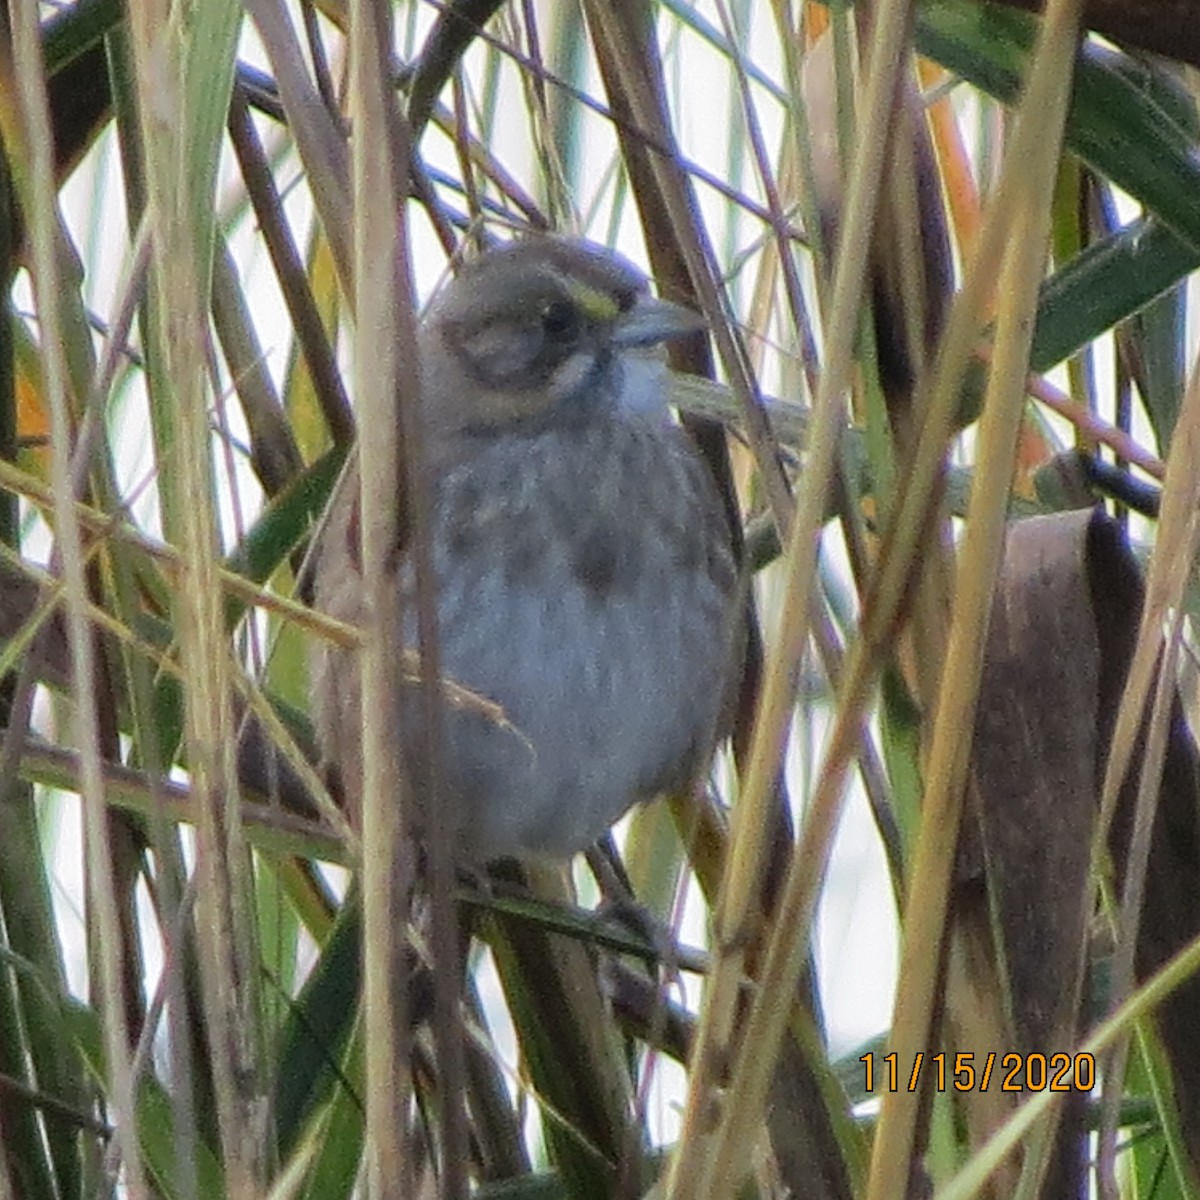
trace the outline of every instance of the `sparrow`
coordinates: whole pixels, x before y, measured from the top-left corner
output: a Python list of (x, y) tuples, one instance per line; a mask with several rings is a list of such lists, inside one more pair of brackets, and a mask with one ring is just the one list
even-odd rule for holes
[[(695, 313), (648, 294), (646, 276), (616, 253), (578, 239), (539, 236), (511, 242), (469, 261), (432, 301), (419, 330), (421, 412), (438, 637), (443, 676), (493, 702), (503, 719), (471, 707), (445, 703), (440, 774), (454, 798), (456, 852), (467, 865), (504, 857), (562, 860), (593, 843), (634, 804), (693, 782), (719, 737), (726, 712), (736, 572), (728, 524), (712, 476), (671, 414), (661, 343), (703, 327)], [(360, 668), (356, 652), (320, 641), (311, 661), (315, 725), (323, 757), (336, 766), (347, 801), (354, 805), (362, 787)], [(357, 516), (359, 482), (352, 476), (334, 497), (315, 553), (314, 603), (331, 616), (359, 626), (366, 623)], [(415, 684), (405, 686), (392, 721), (408, 763), (423, 752)], [(397, 648), (416, 648), (413, 566), (402, 550), (396, 554), (395, 579), (403, 600)], [(417, 796), (418, 825), (429, 817)]]

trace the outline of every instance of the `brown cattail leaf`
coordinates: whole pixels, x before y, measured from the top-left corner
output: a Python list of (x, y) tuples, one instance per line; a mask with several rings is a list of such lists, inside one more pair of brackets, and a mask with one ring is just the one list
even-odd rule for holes
[[(1132, 653), (1142, 601), (1141, 576), (1119, 526), (1098, 510), (1056, 514), (1013, 524), (990, 630), (973, 746), (971, 822), (964, 829), (955, 894), (956, 943), (973, 955), (989, 940), (1000, 988), (999, 1017), (1011, 1041), (997, 1052), (1071, 1054), (1084, 1028), (1102, 1015), (1085, 1013), (1082, 1002), (1092, 901), (1089, 858), (1108, 743)], [(1136, 961), (1138, 978), (1145, 978), (1200, 932), (1200, 827), (1197, 820), (1195, 751), (1177, 700), (1156, 816)], [(1181, 1125), (1194, 1158), (1200, 1141), (1200, 981), (1178, 990), (1158, 1014), (1160, 1030), (1173, 1073)], [(1072, 1093), (1063, 1113), (1040, 1193), (1047, 1197), (1078, 1195), (1086, 1161), (1082, 1125), (1082, 1094)], [(1120, 875), (1131, 826), (1139, 771), (1134, 764), (1109, 835), (1112, 856)], [(965, 1003), (950, 995), (951, 1021)], [(972, 1125), (972, 1139), (990, 1130)]]
[[(1103, 755), (1099, 736), (1100, 638), (1091, 598), (1088, 530), (1098, 518), (1085, 511), (1032, 519), (1012, 525), (993, 613), (980, 692), (973, 750), (971, 801), (973, 820), (965, 826), (955, 910), (962, 921), (957, 934), (976, 951), (989, 942), (997, 978), (1008, 987), (992, 1026), (1006, 1029), (1011, 1042), (987, 1048), (1002, 1053), (1070, 1053), (1077, 1036), (1090, 901), (1087, 873)], [(1079, 1194), (1078, 1111), (1064, 1117), (1046, 1184), (1046, 1196)], [(971, 905), (967, 896), (979, 893), (981, 881), (989, 903)]]
[[(1155, 812), (1135, 954), (1137, 981), (1146, 980), (1200, 932), (1200, 762), (1178, 693), (1173, 699), (1158, 802)], [(1106, 747), (1115, 724), (1128, 664), (1133, 654), (1144, 591), (1141, 576), (1114, 522), (1094, 523), (1090, 539), (1103, 556), (1104, 570), (1092, 572), (1091, 583), (1101, 647), (1100, 737)], [(1172, 1074), (1175, 1108), (1193, 1171), (1200, 1170), (1200, 978), (1194, 976), (1169, 996), (1155, 1016)], [(1120, 886), (1134, 823), (1142, 751), (1140, 744), (1118, 799), (1108, 841)]]

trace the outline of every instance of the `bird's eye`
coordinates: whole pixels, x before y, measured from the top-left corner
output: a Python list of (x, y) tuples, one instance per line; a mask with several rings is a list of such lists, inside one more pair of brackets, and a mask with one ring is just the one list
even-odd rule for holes
[(558, 300), (547, 303), (541, 314), (541, 322), (543, 331), (549, 340), (560, 343), (576, 340), (579, 332), (580, 317), (577, 307), (566, 301)]
[(630, 290), (623, 290), (617, 297), (617, 302), (618, 308), (621, 313), (626, 313), (631, 311), (640, 298), (642, 293), (638, 290), (628, 289)]

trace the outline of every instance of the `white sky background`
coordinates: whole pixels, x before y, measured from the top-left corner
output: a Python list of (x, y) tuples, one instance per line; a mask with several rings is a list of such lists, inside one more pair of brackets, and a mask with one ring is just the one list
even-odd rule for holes
[[(817, 952), (826, 1018), (834, 1056), (845, 1053), (888, 1026), (896, 961), (896, 926), (881, 848), (856, 780), (834, 852), (818, 918)], [(728, 88), (727, 63), (691, 34), (681, 35), (667, 70), (683, 153), (718, 175), (755, 194), (752, 163), (733, 179), (729, 166), (731, 115), (740, 101)], [(128, 245), (123, 218), (110, 200), (121, 184), (109, 133), (64, 190), (64, 210), (86, 266), (90, 304), (107, 319), (125, 260)], [(231, 236), (231, 247), (248, 294), (268, 367), (279, 386), (288, 361), (291, 334), (262, 243), (247, 221)], [(59, 913), (67, 938), (72, 986), (86, 991), (80, 917), (82, 889), (76, 803), (69, 799), (61, 805), (56, 859)], [(588, 232), (605, 239), (610, 212), (607, 173), (615, 148), (605, 120), (588, 114), (583, 119), (588, 151), (581, 156), (582, 177), (574, 197), (578, 211), (598, 213)], [(498, 159), (535, 193), (536, 168), (515, 69), (506, 72), (500, 113), (507, 114), (493, 148)], [(128, 489), (143, 477), (150, 441), (144, 401), (134, 391), (119, 419), (122, 483)], [(713, 243), (719, 248), (748, 246), (762, 232), (750, 218), (730, 225), (726, 204), (701, 182), (694, 185)], [(819, 709), (799, 723), (788, 761), (794, 796), (804, 793), (805, 761), (818, 762), (825, 725)], [(444, 261), (422, 218), (413, 220), (414, 258), (419, 292), (424, 297), (441, 276)], [(768, 6), (749, 4), (756, 25), (749, 54), (760, 68), (779, 77), (778, 51)], [(421, 147), (430, 165), (457, 174), (457, 162), (446, 139), (430, 134)], [(619, 244), (632, 259), (646, 261), (631, 202), (627, 202)], [(779, 110), (756, 88), (767, 147), (774, 155), (779, 139)], [(238, 180), (227, 148), (218, 195), (221, 212), (238, 202)], [(668, 1085), (655, 1101), (664, 1137), (672, 1136), (678, 1091)], [(249, 520), (258, 502), (258, 489), (244, 468), (236, 483)], [(305, 193), (296, 188), (287, 203), (299, 229), (308, 218)], [(702, 942), (698, 904), (691, 907), (683, 937), (692, 943)], [(266, 64), (249, 29), (242, 56), (265, 69)], [(139, 520), (152, 522), (153, 498), (150, 494), (138, 506)], [(780, 387), (779, 371), (769, 368), (762, 381), (767, 391)], [(278, 134), (267, 121), (259, 126), (269, 148)], [(682, 1073), (664, 1066), (662, 1078), (678, 1085)], [(720, 23), (714, 5), (697, 6), (715, 25)], [(236, 402), (227, 406), (236, 431), (240, 425)], [(281, 181), (291, 179), (299, 169), (293, 158)], [(597, 78), (585, 85), (593, 95), (603, 95)], [(432, 10), (421, 8), (420, 27), (428, 26)], [(105, 224), (101, 225), (96, 197), (102, 191)], [(467, 59), (477, 68), (480, 54)], [(230, 514), (226, 534), (233, 536)]]

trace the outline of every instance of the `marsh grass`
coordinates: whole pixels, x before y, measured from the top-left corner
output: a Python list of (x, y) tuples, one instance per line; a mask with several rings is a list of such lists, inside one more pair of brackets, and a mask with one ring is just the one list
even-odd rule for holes
[[(1192, 1196), (1200, 1163), (1200, 1084), (1194, 1076), (1200, 851), (1190, 736), (1197, 387), (1188, 279), (1200, 263), (1200, 130), (1192, 74), (1076, 35), (1079, 3), (1050, 0), (1043, 18), (964, 0), (827, 9), (815, 4), (401, 4), (139, 3), (81, 0), (50, 15), (14, 0), (0, 70), (8, 216), (0, 225), (12, 301), (0, 341), (5, 739), (0, 749), (0, 1196), (403, 1196), (605, 1197)], [(303, 555), (359, 425), (370, 495), (394, 495), (415, 466), (413, 332), (420, 305), (461, 254), (526, 227), (579, 232), (642, 260), (664, 293), (703, 312), (712, 336), (674, 361), (676, 402), (745, 536), (750, 621), (733, 737), (697, 793), (639, 812), (573, 872), (499, 873), (484, 887), (456, 880), (435, 838), (417, 896), (403, 829), (405, 777), (382, 713), (398, 672), (423, 669), (372, 637), (311, 613), (304, 602)], [(848, 803), (870, 809), (874, 888), (895, 908), (901, 947), (894, 981), (879, 944), (861, 967), (895, 996), (892, 1020), (865, 1046), (831, 1051), (830, 974), (813, 932), (836, 892), (829, 862)], [(364, 646), (366, 803), (359, 821), (345, 820), (311, 761), (305, 645), (316, 636)], [(1093, 1053), (1102, 1087), (1087, 1096), (937, 1086), (904, 1087), (913, 1060), (937, 1053)], [(1066, 597), (1082, 599), (1076, 640), (1054, 641), (1067, 602), (1011, 632), (1017, 559), (1005, 521), (1035, 513), (1065, 531)], [(1006, 694), (989, 620), (997, 594), (1016, 660), (1054, 660), (1077, 691), (1019, 690), (1006, 725), (978, 722), (978, 698)], [(1070, 517), (1097, 497), (1071, 447), (1131, 470), (1109, 525)], [(996, 849), (997, 797), (1015, 777), (1026, 799), (1015, 856)], [(1061, 760), (1028, 748), (1066, 712), (1085, 730)], [(1096, 596), (1135, 574), (1125, 540), (1148, 562), (1146, 592), (1110, 610)], [(1016, 733), (1002, 787), (972, 732)], [(368, 546), (392, 546), (399, 512), (380, 504), (363, 527)], [(631, 898), (656, 919), (657, 931), (584, 910)], [(1131, 518), (1122, 501), (1149, 481), (1162, 489), (1157, 519)], [(1051, 1013), (1036, 1010), (1038, 956), (1060, 973)], [(64, 855), (83, 863), (67, 896), (59, 883)], [(888, 1052), (900, 1066), (897, 1088), (880, 1087)]]

